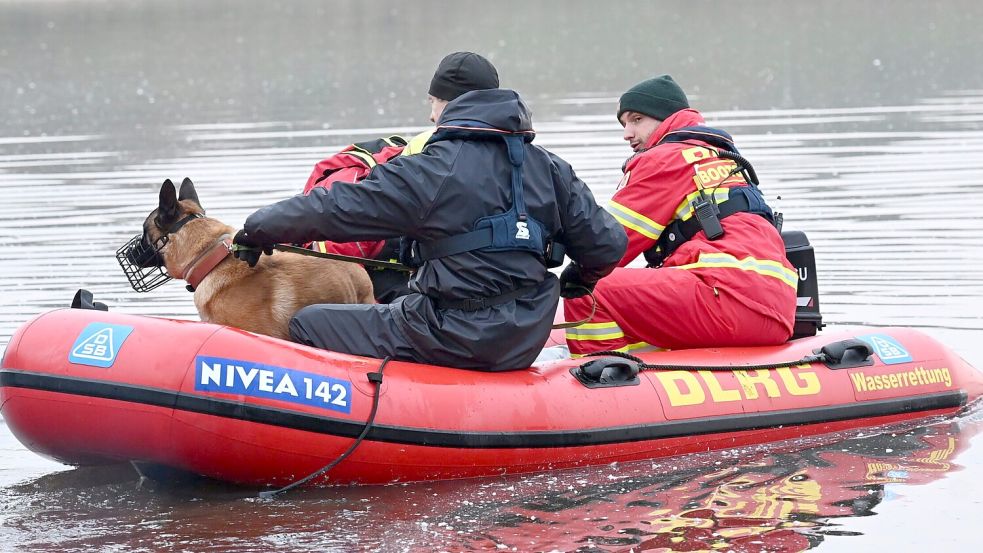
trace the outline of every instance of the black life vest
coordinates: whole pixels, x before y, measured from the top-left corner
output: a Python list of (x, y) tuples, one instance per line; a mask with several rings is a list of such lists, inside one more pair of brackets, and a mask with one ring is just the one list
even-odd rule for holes
[[(704, 126), (689, 126), (667, 133), (657, 145), (665, 143), (690, 143), (700, 146), (709, 143), (717, 157), (735, 161), (747, 184), (730, 188), (727, 200), (716, 206), (718, 219), (722, 219), (735, 213), (746, 212), (762, 216), (780, 230), (782, 217), (780, 213), (776, 215), (767, 204), (759, 189), (757, 176), (752, 166), (738, 151), (731, 135), (722, 130)], [(657, 267), (681, 245), (703, 230), (696, 216), (686, 220), (676, 219), (666, 226), (655, 245), (643, 254), (650, 267)]]
[(522, 169), (524, 154), (524, 143), (531, 142), (535, 135), (533, 131), (512, 132), (494, 128), (480, 121), (468, 120), (453, 120), (439, 126), (427, 144), (454, 139), (496, 141), (504, 141), (511, 166), (512, 205), (505, 213), (480, 217), (474, 224), (472, 231), (435, 240), (426, 241), (404, 240), (400, 258), (402, 263), (417, 267), (430, 260), (475, 250), (494, 252), (507, 251), (518, 251), (530, 253), (544, 260), (547, 256), (548, 241), (546, 227), (527, 212), (523, 194)]

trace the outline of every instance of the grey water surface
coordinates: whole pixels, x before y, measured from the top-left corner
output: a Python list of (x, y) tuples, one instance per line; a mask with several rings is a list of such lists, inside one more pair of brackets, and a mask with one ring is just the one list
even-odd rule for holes
[[(785, 214), (786, 228), (806, 231), (816, 250), (823, 315), (830, 326), (913, 326), (945, 343), (973, 365), (983, 369), (983, 43), (983, 5), (973, 1), (913, 2), (655, 2), (611, 5), (586, 1), (544, 2), (138, 2), (80, 1), (0, 2), (0, 349), (21, 324), (38, 313), (68, 305), (77, 288), (86, 288), (114, 311), (194, 320), (191, 297), (178, 282), (143, 296), (131, 291), (114, 258), (115, 250), (138, 232), (163, 180), (191, 177), (209, 214), (237, 226), (254, 209), (299, 191), (315, 162), (351, 142), (395, 133), (412, 134), (427, 127), (426, 89), (434, 66), (446, 52), (474, 49), (497, 64), (504, 86), (518, 89), (533, 109), (538, 142), (568, 160), (603, 203), (611, 197), (628, 150), (614, 115), (618, 94), (645, 77), (673, 73), (711, 125), (727, 128), (756, 169), (769, 202)], [(35, 456), (0, 423), (0, 551), (552, 551), (736, 551), (973, 550), (980, 546), (978, 523), (983, 514), (981, 407), (956, 417), (642, 463), (500, 479), (303, 491), (274, 502), (257, 501), (253, 492), (206, 482), (137, 485), (137, 475), (127, 466), (73, 469)]]

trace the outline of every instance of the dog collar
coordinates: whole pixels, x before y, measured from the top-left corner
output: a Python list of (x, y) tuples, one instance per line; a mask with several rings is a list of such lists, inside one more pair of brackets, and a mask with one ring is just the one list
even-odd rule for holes
[(189, 291), (194, 291), (205, 277), (220, 263), (231, 254), (232, 239), (231, 235), (226, 234), (221, 236), (215, 244), (192, 261), (184, 272), (182, 279), (188, 282)]

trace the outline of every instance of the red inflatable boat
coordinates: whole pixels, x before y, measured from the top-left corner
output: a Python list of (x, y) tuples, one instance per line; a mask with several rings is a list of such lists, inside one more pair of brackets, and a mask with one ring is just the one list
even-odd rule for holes
[(366, 431), (354, 450), (316, 484), (378, 483), (486, 476), (653, 458), (764, 442), (956, 411), (983, 392), (983, 375), (937, 342), (915, 331), (897, 328), (844, 331), (796, 340), (778, 347), (701, 349), (640, 354), (647, 367), (621, 358), (578, 359), (547, 363), (515, 372), (485, 373), (393, 361), (386, 365), (379, 385), (380, 360), (323, 351), (222, 326), (85, 309), (61, 309), (44, 314), (20, 328), (7, 346), (0, 371), (0, 412), (12, 432), (31, 450), (70, 464), (97, 464), (133, 460), (241, 483), (286, 485), (336, 460)]

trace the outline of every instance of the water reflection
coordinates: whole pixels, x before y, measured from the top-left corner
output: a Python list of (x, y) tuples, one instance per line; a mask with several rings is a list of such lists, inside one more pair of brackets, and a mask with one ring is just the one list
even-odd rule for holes
[(979, 423), (961, 421), (913, 428), (884, 430), (809, 445), (799, 444), (777, 448), (783, 452), (764, 454), (760, 451), (729, 451), (719, 457), (608, 468), (606, 479), (589, 474), (569, 474), (531, 478), (505, 500), (486, 496), (436, 520), (438, 530), (442, 521), (454, 527), (442, 534), (463, 549), (514, 547), (534, 549), (625, 551), (801, 551), (817, 546), (828, 536), (852, 535), (851, 531), (841, 529), (837, 518), (871, 516), (895, 485), (923, 485), (961, 468), (953, 463), (979, 429)]
[(842, 521), (876, 515), (878, 506), (906, 487), (926, 485), (961, 469), (959, 458), (981, 426), (979, 410), (957, 419), (889, 427), (778, 444), (769, 448), (748, 448), (676, 459), (512, 478), (395, 486), (301, 491), (277, 501), (255, 500), (255, 492), (202, 480), (137, 486), (137, 475), (128, 465), (82, 469), (47, 475), (0, 491), (4, 507), (1, 535), (10, 546), (38, 551), (62, 551), (125, 548), (150, 550), (219, 548), (230, 551), (361, 550), (391, 551), (482, 550), (545, 551), (801, 551), (815, 547), (831, 537), (856, 535)]

